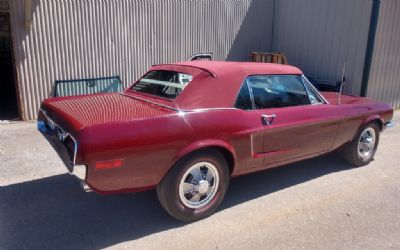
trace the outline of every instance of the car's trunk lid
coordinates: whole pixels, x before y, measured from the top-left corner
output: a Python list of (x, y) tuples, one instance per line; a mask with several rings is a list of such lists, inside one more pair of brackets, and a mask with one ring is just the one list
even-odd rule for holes
[(62, 124), (75, 130), (79, 130), (89, 126), (100, 124), (118, 122), (129, 121), (137, 119), (143, 119), (152, 117), (168, 115), (176, 111), (161, 106), (118, 93), (109, 93), (107, 94), (100, 94), (58, 98), (51, 98), (44, 101), (41, 108), (54, 120), (64, 124)]

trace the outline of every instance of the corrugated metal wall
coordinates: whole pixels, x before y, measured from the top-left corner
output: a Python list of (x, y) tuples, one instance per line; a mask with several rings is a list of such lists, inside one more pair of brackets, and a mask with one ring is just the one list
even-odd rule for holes
[(289, 59), (289, 63), (298, 66), (304, 71), (307, 76), (327, 80), (337, 81), (341, 79), (343, 65), (346, 61), (346, 74), (347, 84), (345, 88), (345, 92), (360, 95), (362, 77), (370, 20), (372, 5), (372, 0), (295, 0), (276, 0), (275, 15), (273, 38), (273, 50), (277, 52), (284, 52)]
[[(188, 59), (194, 52), (213, 52), (215, 59), (247, 60), (249, 51), (267, 51), (271, 46), (273, 0), (180, 0), (160, 1), (150, 0), (78, 1), (68, 0), (58, 1), (32, 0), (32, 10), (25, 13), (25, 0), (11, 0), (10, 5), (11, 18), (18, 83), (24, 119), (34, 119), (42, 100), (50, 95), (53, 82), (58, 80), (120, 75), (125, 87), (129, 85), (144, 72), (152, 64), (178, 61)], [(32, 16), (28, 31), (24, 26), (28, 16)]]
[(390, 103), (393, 107), (400, 108), (400, 1), (396, 0), (382, 0), (381, 3), (379, 16), (376, 34), (375, 43), (367, 92), (367, 96)]

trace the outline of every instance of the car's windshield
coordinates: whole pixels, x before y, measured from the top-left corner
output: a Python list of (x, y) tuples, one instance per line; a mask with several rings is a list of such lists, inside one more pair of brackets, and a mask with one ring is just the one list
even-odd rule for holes
[(130, 88), (133, 90), (139, 92), (153, 95), (158, 96), (165, 98), (172, 99), (176, 98), (189, 82), (192, 80), (193, 76), (188, 74), (174, 71), (164, 70), (152, 70), (145, 75), (135, 84)]

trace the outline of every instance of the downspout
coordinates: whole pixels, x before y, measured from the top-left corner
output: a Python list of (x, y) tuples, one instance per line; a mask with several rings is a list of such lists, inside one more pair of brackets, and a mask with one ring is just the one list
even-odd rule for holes
[(273, 17), (272, 24), (272, 32), (271, 39), (270, 52), (273, 52), (274, 44), (275, 27), (275, 22), (276, 14), (275, 16), (276, 10), (276, 0), (273, 0), (273, 15), (272, 19)]
[(362, 78), (360, 95), (365, 97), (367, 93), (367, 89), (370, 75), (371, 66), (375, 43), (376, 33), (379, 16), (379, 15), (381, 0), (373, 0), (373, 3), (371, 13), (370, 23), (368, 37), (364, 66)]

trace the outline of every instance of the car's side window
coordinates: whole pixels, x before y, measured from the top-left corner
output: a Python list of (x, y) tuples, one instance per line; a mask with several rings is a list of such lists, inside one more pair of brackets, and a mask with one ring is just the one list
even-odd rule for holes
[(310, 104), (310, 100), (307, 92), (304, 86), (300, 75), (258, 75), (256, 76), (251, 76), (246, 79), (251, 89), (253, 95), (255, 107), (256, 109), (275, 108), (295, 106), (304, 105)]
[(252, 110), (252, 103), (250, 95), (248, 86), (246, 82), (246, 80), (242, 85), (242, 86), (237, 97), (237, 99), (235, 105), (236, 108), (246, 110)]

